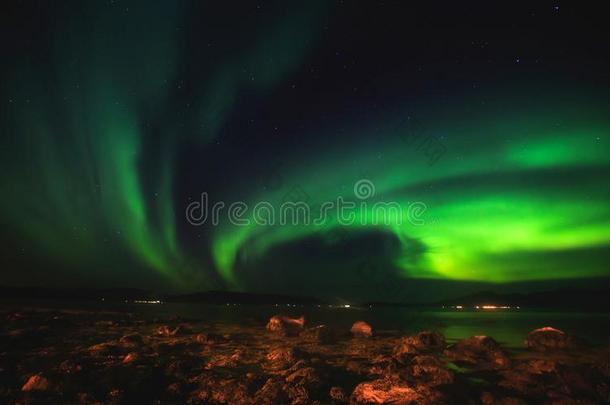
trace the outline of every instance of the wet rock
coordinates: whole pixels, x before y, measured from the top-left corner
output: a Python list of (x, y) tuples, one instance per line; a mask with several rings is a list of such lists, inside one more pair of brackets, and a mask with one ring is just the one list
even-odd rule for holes
[(387, 404), (400, 405), (415, 404), (423, 403), (425, 399), (413, 388), (401, 383), (387, 379), (382, 379), (373, 381), (360, 383), (353, 391), (350, 398), (350, 404), (355, 405)]
[(398, 360), (402, 362), (406, 361), (408, 357), (421, 353), (438, 352), (442, 352), (446, 346), (446, 342), (444, 336), (438, 333), (429, 331), (424, 331), (415, 335), (406, 337), (400, 340), (394, 349), (393, 355)]
[(350, 330), (351, 332), (354, 337), (363, 338), (368, 338), (372, 337), (373, 333), (372, 327), (367, 323), (363, 321), (356, 321), (352, 326)]
[(574, 348), (576, 347), (576, 340), (564, 332), (560, 330), (550, 327), (543, 327), (529, 332), (529, 333), (525, 342), (526, 346), (531, 349), (541, 351)]
[(337, 386), (332, 386), (334, 387), (331, 387), (329, 392), (329, 396), (333, 404), (345, 404), (348, 402), (348, 398), (346, 394), (342, 388)]
[(287, 347), (278, 347), (270, 350), (266, 356), (266, 362), (263, 366), (265, 369), (275, 371), (284, 369), (288, 368), (292, 365), (297, 362), (298, 358), (297, 352), (293, 348)]
[(296, 336), (300, 334), (304, 327), (305, 321), (304, 317), (296, 318), (292, 318), (279, 315), (271, 317), (266, 326), (267, 330), (274, 333), (277, 333), (284, 336)]
[(22, 387), (21, 390), (25, 392), (36, 391), (45, 391), (49, 389), (50, 385), (48, 380), (40, 374), (37, 374), (30, 377), (27, 381)]
[(450, 359), (465, 362), (480, 368), (503, 368), (508, 366), (510, 362), (506, 353), (493, 338), (485, 336), (474, 336), (467, 339), (461, 340), (447, 349), (445, 353)]

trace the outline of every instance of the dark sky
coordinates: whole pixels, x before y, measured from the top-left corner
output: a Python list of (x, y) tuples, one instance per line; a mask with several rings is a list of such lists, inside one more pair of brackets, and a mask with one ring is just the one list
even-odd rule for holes
[(382, 300), (429, 300), (485, 289), (523, 292), (567, 286), (600, 287), (610, 275), (610, 124), (609, 93), (610, 51), (604, 13), (592, 6), (564, 2), (508, 3), (488, 2), (320, 2), (84, 1), (56, 2), (27, 0), (5, 2), (1, 15), (2, 66), (0, 136), (1, 247), (0, 284), (31, 285), (137, 287), (168, 291), (223, 289)]

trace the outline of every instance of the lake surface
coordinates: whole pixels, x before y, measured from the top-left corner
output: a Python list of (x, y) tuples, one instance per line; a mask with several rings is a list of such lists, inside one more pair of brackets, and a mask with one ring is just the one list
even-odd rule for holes
[(509, 348), (521, 348), (528, 332), (539, 327), (552, 326), (585, 339), (593, 344), (606, 345), (610, 344), (610, 314), (597, 312), (566, 312), (526, 309), (514, 310), (485, 310), (419, 309), (391, 307), (355, 308), (333, 308), (312, 306), (236, 305), (215, 305), (191, 303), (140, 304), (106, 303), (93, 302), (83, 303), (51, 303), (34, 305), (57, 309), (61, 308), (127, 312), (137, 313), (148, 318), (163, 318), (176, 315), (210, 324), (235, 324), (264, 327), (271, 316), (278, 314), (293, 316), (305, 315), (307, 325), (325, 324), (337, 328), (349, 329), (354, 321), (363, 320), (371, 324), (373, 328), (381, 333), (389, 332), (405, 334), (414, 333), (425, 329), (438, 331), (444, 334), (450, 342), (476, 335), (489, 335)]

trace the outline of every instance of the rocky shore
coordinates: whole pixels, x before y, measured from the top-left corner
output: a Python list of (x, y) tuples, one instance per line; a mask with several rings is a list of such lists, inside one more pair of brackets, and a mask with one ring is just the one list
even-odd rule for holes
[(474, 404), (590, 404), (610, 402), (610, 347), (589, 347), (580, 340), (552, 327), (542, 327), (524, 337), (524, 348), (518, 351), (507, 351), (491, 337), (477, 336), (449, 344), (441, 334), (429, 330), (407, 337), (376, 331), (373, 325), (357, 321), (350, 330), (339, 330), (330, 325), (309, 324), (306, 320), (275, 316), (265, 325), (254, 327), (235, 325), (212, 325), (205, 322), (178, 318), (147, 320), (133, 314), (77, 311), (0, 311), (0, 403), (134, 404), (139, 403), (214, 404), (425, 404), (459, 403)]

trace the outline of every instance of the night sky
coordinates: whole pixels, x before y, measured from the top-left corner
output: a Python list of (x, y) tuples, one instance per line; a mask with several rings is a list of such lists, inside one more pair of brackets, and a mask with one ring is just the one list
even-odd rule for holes
[[(374, 300), (431, 300), (481, 290), (522, 292), (570, 286), (602, 287), (610, 276), (610, 50), (606, 16), (591, 6), (565, 2), (420, 2), (340, 2), (70, 1), (14, 0), (2, 5), (1, 19), (0, 160), (0, 285), (139, 287), (165, 291), (224, 289)], [(221, 213), (219, 223), (189, 224), (184, 211), (205, 192), (212, 202), (270, 203), (303, 202), (312, 208), (340, 197), (356, 203), (354, 224), (346, 225), (332, 215), (321, 224), (236, 226)], [(362, 179), (375, 188), (365, 202), (396, 202), (405, 208), (419, 203), (416, 222), (388, 214), (375, 225), (353, 186)]]

